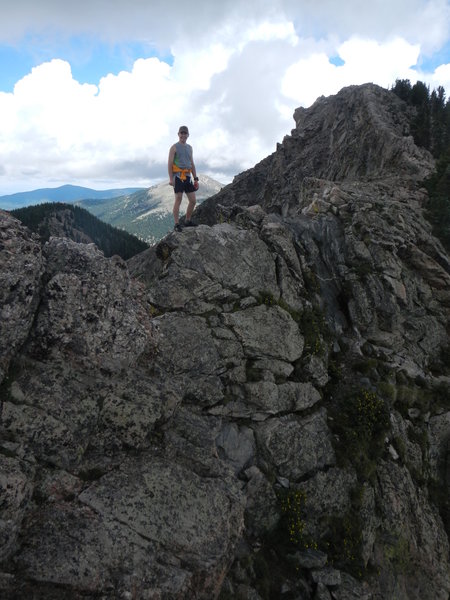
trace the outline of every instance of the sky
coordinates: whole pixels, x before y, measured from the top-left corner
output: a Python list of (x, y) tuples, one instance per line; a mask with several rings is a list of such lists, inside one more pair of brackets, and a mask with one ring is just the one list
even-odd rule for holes
[(187, 3), (143, 0), (0, 0), (0, 195), (68, 184), (104, 189), (123, 187), (148, 187), (166, 180), (169, 147), (177, 140), (178, 126), (188, 124), (197, 171), (226, 183), (270, 154), (294, 127), (293, 114), (297, 106), (309, 107), (318, 97), (335, 94), (345, 86), (372, 82), (389, 89), (397, 79), (426, 82), (432, 90), (442, 85), (450, 97), (450, 0), (251, 0), (191, 0)]

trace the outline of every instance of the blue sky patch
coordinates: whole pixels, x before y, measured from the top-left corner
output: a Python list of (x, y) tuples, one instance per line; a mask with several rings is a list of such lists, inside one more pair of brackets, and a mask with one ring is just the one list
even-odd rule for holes
[(28, 53), (24, 53), (22, 50), (7, 46), (0, 45), (0, 63), (2, 67), (0, 71), (0, 91), (5, 92), (12, 92), (14, 88), (15, 83), (29, 73), (34, 65), (33, 59)]
[(334, 65), (339, 67), (344, 65), (345, 63), (344, 59), (343, 61), (339, 56), (334, 56), (329, 58), (329, 62)]
[(21, 42), (21, 46), (17, 48), (9, 45), (0, 45), (0, 92), (13, 92), (15, 83), (29, 73), (33, 67), (56, 58), (66, 60), (71, 66), (73, 77), (81, 83), (88, 83), (97, 85), (102, 77), (110, 73), (116, 74), (124, 70), (131, 71), (134, 63), (138, 58), (145, 58), (156, 57), (169, 64), (173, 65), (173, 58), (169, 53), (162, 55), (149, 45), (134, 42), (126, 43), (109, 44), (87, 36), (72, 37), (68, 40), (49, 44), (44, 37), (39, 39), (31, 36)]
[(428, 57), (420, 55), (417, 65), (412, 68), (419, 70), (426, 73), (433, 73), (436, 68), (441, 65), (450, 63), (450, 40), (448, 43)]

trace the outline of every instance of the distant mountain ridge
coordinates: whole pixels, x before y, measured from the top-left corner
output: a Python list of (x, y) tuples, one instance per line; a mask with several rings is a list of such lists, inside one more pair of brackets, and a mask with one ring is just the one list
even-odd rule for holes
[[(0, 208), (11, 211), (19, 209), (53, 202), (67, 204), (72, 204), (85, 209), (103, 222), (125, 231), (150, 244), (158, 242), (173, 228), (173, 188), (165, 181), (148, 188), (131, 188), (100, 190), (71, 185), (64, 185), (57, 188), (45, 188), (8, 195), (0, 196)], [(200, 186), (196, 196), (198, 204), (222, 190), (223, 184), (206, 175), (199, 175)], [(184, 214), (187, 204), (185, 199), (182, 204), (180, 214)]]
[(0, 196), (0, 208), (7, 210), (12, 210), (14, 209), (46, 202), (63, 202), (70, 203), (84, 199), (110, 199), (115, 197), (134, 193), (144, 188), (137, 187), (101, 190), (97, 190), (85, 187), (68, 184), (54, 188), (46, 188)]
[[(146, 189), (141, 189), (133, 193), (120, 196), (112, 199), (108, 198), (100, 199), (91, 198), (79, 200), (75, 204), (86, 209), (101, 220), (114, 226), (125, 230), (150, 244), (157, 242), (165, 236), (173, 227), (173, 219), (172, 212), (174, 196), (173, 189), (167, 182), (163, 182)], [(222, 189), (223, 185), (209, 176), (199, 175), (200, 186), (196, 195), (198, 204), (216, 194)], [(187, 202), (184, 198), (181, 208), (181, 215), (186, 211)]]

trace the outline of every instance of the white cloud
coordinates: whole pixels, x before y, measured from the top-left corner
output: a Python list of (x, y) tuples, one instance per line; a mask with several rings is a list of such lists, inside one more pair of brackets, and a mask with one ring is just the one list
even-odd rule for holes
[(429, 83), (432, 88), (436, 88), (440, 86), (444, 87), (447, 93), (447, 99), (450, 98), (450, 62), (449, 64), (441, 65), (435, 69), (434, 73), (430, 75), (423, 75), (423, 77), (419, 77), (422, 81), (425, 80)]
[(425, 4), (419, 18), (415, 18), (414, 13), (410, 15), (410, 36), (417, 40), (421, 46), (421, 50), (425, 55), (429, 55), (442, 46), (448, 41), (450, 30), (450, 3), (446, 0), (431, 0)]
[(0, 22), (0, 41), (12, 42), (20, 40), (26, 33), (44, 35), (47, 45), (64, 37), (86, 33), (105, 41), (117, 42), (134, 40), (167, 49), (183, 43), (205, 49), (215, 43), (237, 47), (241, 40), (270, 39), (280, 35), (286, 40), (286, 33), (302, 37), (326, 38), (332, 33), (337, 35), (341, 42), (354, 36), (385, 41), (394, 37), (402, 37), (410, 43), (419, 43), (426, 52), (439, 48), (448, 40), (450, 25), (450, 5), (448, 0), (373, 0), (365, 3), (358, 0), (346, 0), (340, 3), (333, 0), (254, 0), (250, 3), (239, 0), (222, 0), (216, 3), (209, 0), (191, 0), (187, 13), (183, 14), (166, 2), (159, 0), (127, 0), (127, 2), (106, 0), (68, 0), (64, 2), (57, 0), (17, 0), (2, 3), (2, 18)]
[(383, 41), (398, 37), (402, 37), (410, 42), (418, 42), (422, 46), (428, 44), (438, 48), (448, 39), (450, 24), (450, 6), (448, 0), (372, 0), (368, 3), (357, 0), (346, 0), (340, 3), (333, 0), (317, 0), (313, 2), (298, 2), (298, 0), (283, 0), (281, 4), (289, 18), (295, 20), (297, 31), (303, 31), (302, 35), (326, 36), (330, 31), (337, 33), (342, 41), (355, 36)]
[(307, 106), (313, 103), (318, 96), (335, 94), (344, 86), (369, 82), (376, 83), (384, 87), (388, 87), (394, 83), (396, 78), (405, 79), (414, 79), (417, 75), (411, 68), (417, 61), (420, 49), (418, 45), (408, 44), (405, 40), (398, 38), (383, 44), (374, 41), (357, 38), (353, 38), (340, 45), (337, 49), (337, 54), (345, 63), (341, 66), (337, 66), (331, 63), (328, 56), (324, 53), (316, 53), (301, 59), (287, 69), (282, 84), (282, 90), (285, 95), (300, 105)]
[[(65, 37), (85, 33), (116, 42), (145, 41), (172, 55), (171, 65), (155, 57), (136, 60), (131, 70), (106, 75), (94, 85), (81, 84), (73, 77), (69, 62), (56, 59), (39, 65), (15, 85), (14, 93), (0, 93), (0, 193), (15, 181), (19, 189), (35, 187), (38, 178), (58, 184), (70, 182), (99, 187), (123, 185), (147, 185), (166, 177), (168, 150), (181, 123), (189, 124), (198, 168), (226, 182), (236, 173), (251, 166), (269, 154), (293, 126), (292, 114), (297, 106), (309, 106), (318, 96), (334, 94), (344, 86), (372, 81), (388, 88), (397, 78), (420, 79), (435, 87), (442, 84), (450, 94), (450, 64), (439, 66), (432, 74), (413, 69), (422, 54), (440, 47), (449, 39), (449, 2), (445, 0), (375, 0), (361, 5), (360, 0), (299, 2), (295, 0), (256, 0), (252, 3), (230, 0), (214, 3), (209, 0), (192, 0), (186, 17), (182, 17), (166, 3), (130, 0), (126, 3), (95, 0), (62, 3), (58, 0), (17, 0), (1, 9), (0, 41), (17, 40), (26, 32), (46, 37), (50, 46)], [(338, 56), (345, 62), (341, 67), (331, 63), (330, 58)]]

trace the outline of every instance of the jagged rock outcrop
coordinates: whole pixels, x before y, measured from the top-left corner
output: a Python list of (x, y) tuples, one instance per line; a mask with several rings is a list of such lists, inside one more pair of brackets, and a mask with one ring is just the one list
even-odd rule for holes
[[(363, 86), (351, 86), (328, 98), (320, 97), (310, 109), (299, 108), (293, 113), (297, 127), (278, 145), (275, 153), (264, 159), (253, 168), (237, 176), (231, 184), (197, 210), (198, 218), (205, 222), (214, 223), (217, 218), (214, 209), (218, 204), (225, 206), (235, 205), (242, 206), (261, 205), (266, 211), (285, 215), (297, 212), (305, 197), (311, 202), (314, 198), (314, 192), (318, 191), (318, 199), (326, 200), (319, 191), (327, 182), (388, 180), (401, 174), (404, 180), (421, 181), (430, 171), (430, 157), (428, 152), (415, 146), (409, 130), (407, 107), (398, 97), (375, 85), (368, 84)], [(319, 190), (309, 190), (311, 184)]]
[(43, 271), (43, 262), (41, 246), (36, 240), (31, 238), (28, 231), (16, 221), (7, 218), (3, 212), (0, 222), (0, 301), (1, 332), (0, 343), (0, 383), (4, 378), (9, 366), (11, 358), (15, 355), (28, 336), (39, 300), (40, 282)]
[[(44, 248), (42, 263), (36, 263), (36, 272), (28, 275), (33, 283), (42, 269), (39, 310), (25, 298), (19, 307), (33, 323), (25, 347), (2, 387), (2, 536), (2, 560), (13, 559), (14, 567), (3, 575), (2, 597), (54, 597), (62, 585), (65, 597), (102, 593), (110, 597), (181, 597), (189, 597), (189, 590), (198, 586), (200, 598), (216, 596), (243, 524), (244, 503), (240, 484), (216, 457), (212, 439), (209, 463), (198, 469), (182, 450), (185, 441), (175, 439), (167, 453), (159, 448), (157, 428), (170, 417), (183, 400), (182, 382), (168, 372), (153, 375), (157, 336), (140, 286), (131, 279), (121, 258), (106, 259), (93, 245), (81, 245), (62, 238), (53, 238)], [(18, 222), (2, 213), (4, 229), (13, 235), (25, 235)], [(13, 276), (4, 287), (16, 285)], [(182, 419), (181, 412), (173, 420)]]
[(131, 260), (107, 259), (93, 246), (53, 237), (43, 248), (12, 218), (1, 212), (2, 311), (0, 351), (2, 373), (0, 469), (1, 595), (6, 599), (96, 598), (189, 599), (430, 599), (447, 600), (450, 590), (448, 526), (448, 446), (450, 437), (449, 372), (443, 352), (448, 346), (450, 261), (422, 215), (426, 197), (419, 181), (434, 168), (430, 155), (413, 144), (403, 103), (388, 91), (369, 85), (350, 88), (295, 113), (296, 127), (274, 153), (196, 210), (197, 227), (174, 233)]

